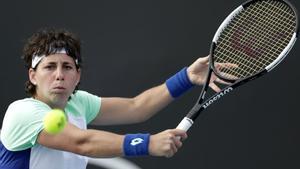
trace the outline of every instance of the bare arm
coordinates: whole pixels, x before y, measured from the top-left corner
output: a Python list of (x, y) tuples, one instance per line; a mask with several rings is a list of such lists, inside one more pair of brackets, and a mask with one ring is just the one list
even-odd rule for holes
[(135, 123), (144, 121), (148, 119), (171, 102), (173, 99), (170, 94), (165, 84), (163, 84), (156, 87), (147, 90), (137, 96), (133, 98), (120, 98), (116, 97), (106, 98), (102, 98), (100, 114), (92, 123), (97, 125), (124, 124)]
[[(41, 132), (38, 137), (38, 143), (49, 148), (61, 150), (70, 152), (86, 156), (93, 157), (110, 157), (123, 156), (123, 144), (124, 136), (108, 132), (97, 130), (82, 130), (73, 125), (68, 123), (62, 132), (56, 135), (51, 135), (44, 131)], [(166, 130), (157, 134), (150, 136), (149, 149), (149, 154), (155, 156), (162, 156), (169, 157), (173, 156), (182, 145), (181, 141), (175, 138), (178, 136), (184, 138), (188, 137), (184, 131), (173, 129), (171, 130)]]
[[(120, 98), (116, 97), (108, 98), (102, 98), (101, 109), (99, 114), (91, 124), (100, 125), (123, 124), (142, 122), (150, 118), (160, 110), (166, 106), (172, 101), (174, 100), (170, 94), (165, 83), (156, 87), (149, 89), (144, 92), (133, 98)], [(202, 85), (205, 81), (209, 63), (209, 56), (205, 57), (202, 57), (198, 59), (192, 64), (187, 68), (187, 73), (188, 77), (192, 84), (198, 85)], [(225, 83), (220, 80), (213, 74), (210, 83), (210, 87), (217, 92), (221, 90), (214, 82)], [(223, 65), (218, 65), (221, 67)]]
[(83, 130), (78, 128), (72, 124), (68, 123), (62, 132), (58, 134), (54, 135), (48, 134), (47, 132), (43, 131), (39, 134), (38, 139), (38, 143), (44, 146), (55, 149), (71, 152), (82, 155), (93, 157), (105, 157), (122, 156), (122, 149), (121, 149), (124, 137), (124, 136), (108, 132), (97, 130), (93, 130), (91, 129), (87, 130)]

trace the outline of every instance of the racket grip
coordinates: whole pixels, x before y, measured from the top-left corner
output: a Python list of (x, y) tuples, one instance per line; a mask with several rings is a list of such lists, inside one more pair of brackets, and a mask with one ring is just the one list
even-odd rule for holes
[(184, 117), (181, 122), (180, 122), (176, 128), (176, 129), (180, 129), (185, 131), (189, 131), (188, 130), (193, 124), (193, 120), (189, 118), (185, 117)]

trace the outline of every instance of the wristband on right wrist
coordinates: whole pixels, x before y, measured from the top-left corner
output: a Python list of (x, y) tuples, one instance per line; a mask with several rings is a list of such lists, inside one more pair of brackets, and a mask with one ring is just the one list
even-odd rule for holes
[(138, 133), (140, 134), (126, 134), (124, 140), (123, 145), (123, 149), (124, 155), (129, 157), (132, 156), (142, 156), (149, 155), (148, 146), (149, 146), (150, 134), (142, 134)]
[(179, 97), (181, 95), (195, 85), (189, 80), (187, 73), (187, 66), (180, 71), (174, 75), (166, 81), (166, 85), (172, 97), (175, 98)]

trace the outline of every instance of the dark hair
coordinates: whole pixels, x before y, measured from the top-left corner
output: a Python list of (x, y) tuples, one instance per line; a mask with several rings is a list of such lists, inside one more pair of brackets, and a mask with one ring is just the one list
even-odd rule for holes
[[(81, 50), (81, 44), (79, 38), (74, 34), (64, 29), (45, 28), (41, 29), (32, 35), (27, 41), (24, 46), (22, 58), (25, 62), (25, 66), (28, 71), (31, 67), (33, 55), (43, 55), (47, 56), (55, 53), (61, 49), (65, 49), (68, 56), (71, 56), (75, 60), (77, 59), (76, 69), (80, 69), (82, 65)], [(28, 80), (25, 84), (25, 90), (27, 94), (31, 96), (35, 95), (36, 91), (36, 86)], [(77, 85), (74, 93), (78, 89), (78, 85)], [(33, 69), (36, 69), (37, 65), (36, 67)]]

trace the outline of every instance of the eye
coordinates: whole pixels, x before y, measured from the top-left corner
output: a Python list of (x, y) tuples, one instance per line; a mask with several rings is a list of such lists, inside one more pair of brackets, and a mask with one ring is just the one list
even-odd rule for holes
[(55, 69), (55, 65), (46, 65), (44, 68), (48, 70), (50, 70)]
[(64, 69), (71, 70), (73, 69), (73, 67), (69, 65), (65, 65), (64, 67), (66, 68)]

